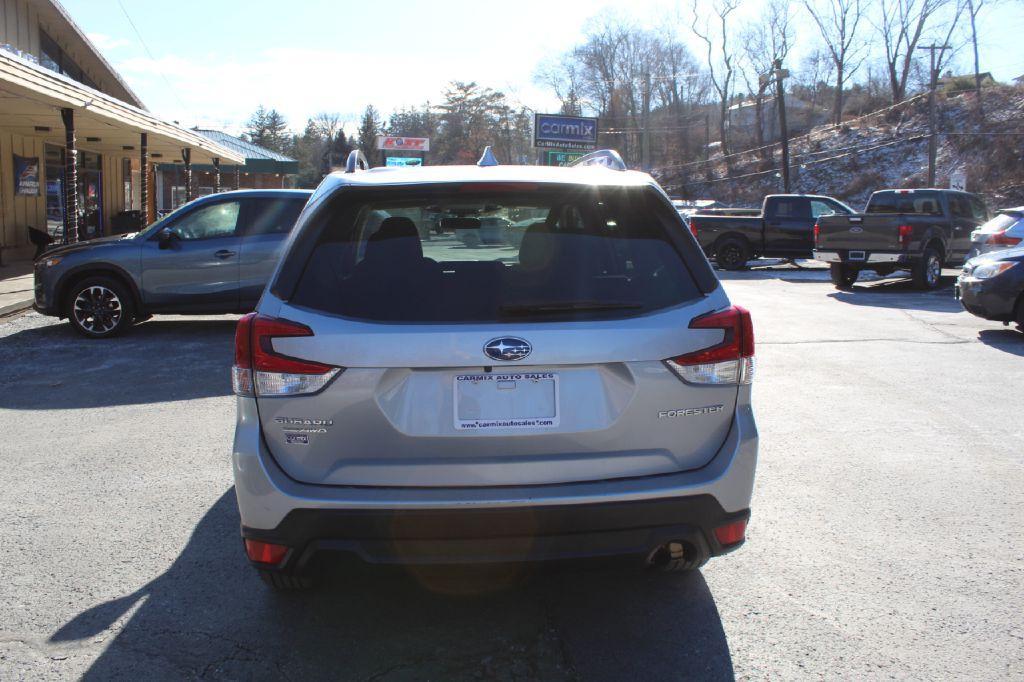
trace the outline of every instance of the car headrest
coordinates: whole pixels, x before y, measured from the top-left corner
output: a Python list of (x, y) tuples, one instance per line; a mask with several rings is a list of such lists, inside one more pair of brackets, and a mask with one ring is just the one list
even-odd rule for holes
[(550, 231), (545, 222), (537, 222), (528, 227), (523, 236), (519, 251), (519, 263), (522, 268), (529, 270), (541, 270), (548, 266), (554, 258), (557, 243), (555, 237)]
[(368, 260), (382, 258), (389, 260), (409, 260), (423, 257), (422, 246), (417, 228), (411, 219), (404, 217), (389, 217), (383, 221), (378, 229), (368, 240), (365, 258)]

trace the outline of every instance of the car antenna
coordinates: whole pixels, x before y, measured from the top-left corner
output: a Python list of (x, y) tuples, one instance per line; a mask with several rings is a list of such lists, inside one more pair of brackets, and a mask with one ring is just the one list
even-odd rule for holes
[(492, 150), (492, 147), (489, 145), (485, 147), (483, 154), (477, 164), (478, 166), (483, 167), (498, 166), (499, 163)]

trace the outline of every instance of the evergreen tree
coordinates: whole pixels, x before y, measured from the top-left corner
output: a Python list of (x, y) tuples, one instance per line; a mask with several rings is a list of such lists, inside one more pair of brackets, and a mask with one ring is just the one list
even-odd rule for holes
[(377, 137), (384, 133), (384, 129), (383, 122), (377, 109), (372, 105), (368, 105), (364, 111), (357, 133), (358, 141), (358, 146), (366, 156), (371, 166), (373, 165), (373, 160), (378, 157), (377, 150)]
[(286, 119), (275, 109), (267, 109), (261, 104), (247, 122), (243, 138), (259, 146), (281, 153), (288, 153), (290, 144), (290, 137), (288, 133)]

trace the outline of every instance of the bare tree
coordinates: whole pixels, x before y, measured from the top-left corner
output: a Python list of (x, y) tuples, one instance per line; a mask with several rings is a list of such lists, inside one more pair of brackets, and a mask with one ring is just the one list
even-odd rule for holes
[[(727, 122), (729, 101), (732, 97), (736, 55), (731, 50), (729, 40), (731, 32), (729, 18), (739, 5), (740, 0), (716, 0), (712, 3), (711, 16), (703, 15), (698, 9), (698, 0), (691, 0), (691, 29), (694, 34), (706, 47), (706, 58), (711, 84), (718, 97), (719, 109), (719, 137), (723, 155), (728, 155), (727, 134)], [(712, 22), (717, 25), (712, 28)]]
[(981, 77), (979, 61), (978, 38), (976, 24), (977, 18), (985, 5), (985, 0), (966, 0), (970, 24), (971, 40), (973, 51), (973, 61), (977, 112), (979, 120), (984, 120), (984, 113), (982, 101), (981, 84)]
[(844, 100), (844, 87), (863, 62), (864, 46), (856, 44), (857, 32), (864, 15), (861, 0), (803, 0), (804, 5), (813, 19), (819, 30), (833, 63), (836, 84), (833, 111), (833, 123), (837, 125), (841, 124)]
[(961, 0), (881, 0), (881, 23), (879, 27), (885, 51), (890, 91), (893, 104), (902, 102), (906, 97), (908, 82), (916, 56), (916, 50), (921, 40), (927, 36), (931, 27), (945, 9), (953, 7), (954, 16), (948, 27), (950, 36), (955, 27), (963, 6)]
[(774, 82), (766, 76), (774, 69), (775, 60), (785, 60), (789, 52), (791, 39), (789, 3), (785, 0), (769, 0), (758, 17), (754, 18), (744, 29), (741, 34), (741, 41), (743, 45), (743, 64), (741, 73), (748, 91), (754, 98), (755, 122), (754, 140), (757, 147), (763, 147), (765, 143), (764, 131), (765, 127), (765, 103), (768, 93), (774, 86)]

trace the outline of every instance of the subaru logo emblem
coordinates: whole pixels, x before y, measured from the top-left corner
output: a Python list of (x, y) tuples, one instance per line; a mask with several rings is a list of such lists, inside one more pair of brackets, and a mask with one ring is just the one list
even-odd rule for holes
[(484, 345), (483, 352), (491, 359), (503, 361), (515, 361), (524, 359), (532, 352), (532, 348), (531, 344), (522, 338), (514, 337), (499, 337), (489, 341)]
[(851, 227), (849, 230), (850, 233), (854, 233), (855, 234), (863, 232), (863, 228), (854, 226), (856, 227)]

